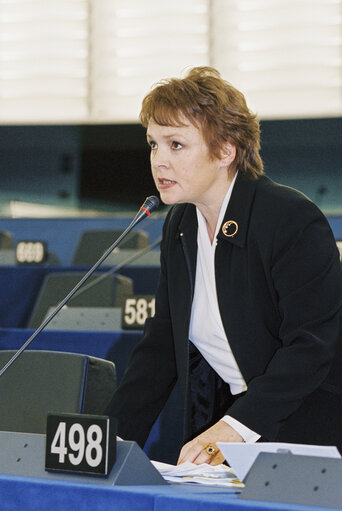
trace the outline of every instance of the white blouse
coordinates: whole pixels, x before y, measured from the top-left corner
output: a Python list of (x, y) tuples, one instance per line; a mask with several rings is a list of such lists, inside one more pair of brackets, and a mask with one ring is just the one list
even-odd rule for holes
[[(201, 212), (196, 208), (198, 223), (198, 233), (197, 240), (198, 248), (194, 295), (191, 314), (189, 333), (189, 338), (207, 361), (225, 382), (229, 384), (231, 393), (235, 395), (247, 390), (247, 385), (236, 362), (225, 333), (220, 314), (216, 290), (215, 267), (215, 253), (217, 242), (216, 237), (220, 228), (229, 202), (236, 178), (235, 176), (224, 199), (220, 210), (213, 243), (210, 242), (205, 219)], [(248, 442), (256, 441), (260, 436), (228, 415), (222, 419), (229, 424)]]

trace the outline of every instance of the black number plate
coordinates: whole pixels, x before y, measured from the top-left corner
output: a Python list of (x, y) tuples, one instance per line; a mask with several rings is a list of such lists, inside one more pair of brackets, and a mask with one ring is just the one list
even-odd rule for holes
[(55, 471), (73, 472), (103, 476), (108, 476), (114, 463), (116, 456), (116, 420), (107, 416), (98, 416), (78, 414), (54, 414), (50, 413), (47, 418), (46, 447), (45, 470)]

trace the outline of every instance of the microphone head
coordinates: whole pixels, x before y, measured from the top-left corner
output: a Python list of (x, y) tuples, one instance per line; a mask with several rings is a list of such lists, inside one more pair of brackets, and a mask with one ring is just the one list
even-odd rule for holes
[(135, 226), (135, 225), (148, 216), (150, 216), (151, 212), (158, 208), (159, 204), (159, 199), (155, 196), (151, 196), (146, 198), (143, 204), (140, 208), (137, 214), (133, 220), (131, 224), (131, 227)]
[(159, 207), (159, 205), (160, 201), (159, 201), (158, 197), (154, 196), (150, 196), (146, 198), (144, 203), (141, 208), (141, 209), (146, 210), (147, 214), (149, 214), (151, 213)]

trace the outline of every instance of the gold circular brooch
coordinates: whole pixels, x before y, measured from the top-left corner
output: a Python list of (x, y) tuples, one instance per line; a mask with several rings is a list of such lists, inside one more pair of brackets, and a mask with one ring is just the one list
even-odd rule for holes
[(223, 234), (228, 237), (234, 237), (238, 231), (238, 225), (236, 221), (233, 220), (229, 220), (223, 224), (222, 229)]

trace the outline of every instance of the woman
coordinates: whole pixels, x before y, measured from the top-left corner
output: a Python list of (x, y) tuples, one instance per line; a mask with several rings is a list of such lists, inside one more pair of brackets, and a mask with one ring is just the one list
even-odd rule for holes
[(199, 67), (191, 70), (185, 78), (161, 81), (142, 101), (141, 122), (147, 129), (147, 140), (151, 150), (151, 165), (154, 181), (164, 203), (173, 205), (165, 220), (161, 253), (161, 274), (157, 292), (155, 317), (146, 322), (144, 336), (134, 352), (122, 382), (108, 411), (119, 419), (119, 433), (123, 438), (136, 440), (142, 445), (177, 380), (181, 391), (185, 422), (185, 442), (178, 461), (218, 464), (224, 459), (215, 442), (276, 441), (337, 445), (341, 449), (342, 424), (341, 317), (342, 291), (340, 263), (335, 241), (326, 219), (314, 204), (298, 191), (276, 184), (263, 175), (263, 165), (259, 154), (260, 142), (259, 123), (247, 106), (243, 95), (223, 79), (215, 68)]

